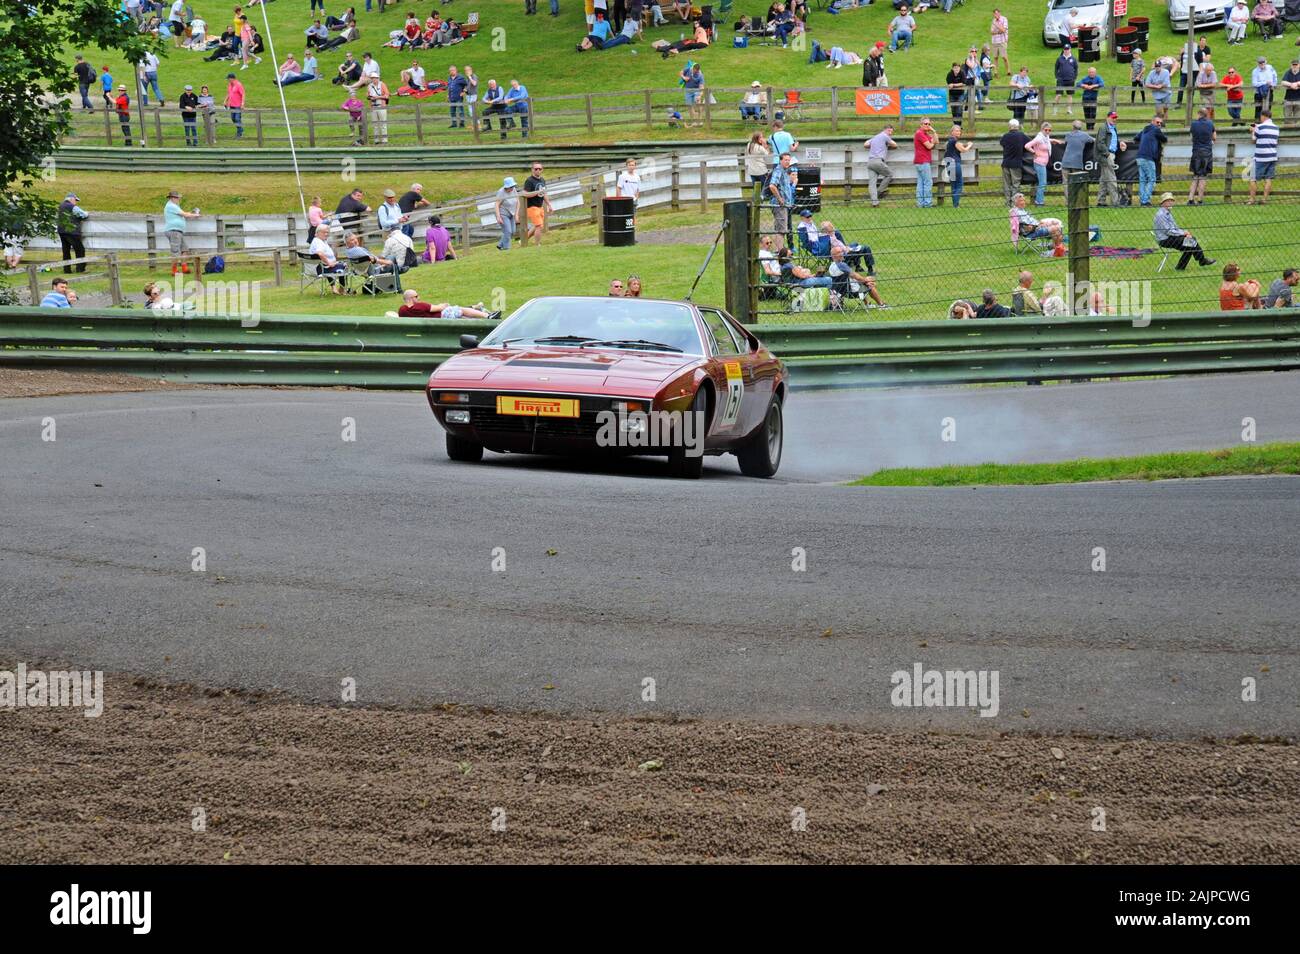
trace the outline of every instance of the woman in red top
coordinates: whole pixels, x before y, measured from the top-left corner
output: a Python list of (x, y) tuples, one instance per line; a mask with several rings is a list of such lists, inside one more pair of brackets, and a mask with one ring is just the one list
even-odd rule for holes
[(1222, 311), (1228, 311), (1260, 308), (1260, 283), (1255, 280), (1240, 281), (1240, 269), (1236, 264), (1230, 263), (1223, 268), (1223, 279), (1219, 292), (1220, 307)]

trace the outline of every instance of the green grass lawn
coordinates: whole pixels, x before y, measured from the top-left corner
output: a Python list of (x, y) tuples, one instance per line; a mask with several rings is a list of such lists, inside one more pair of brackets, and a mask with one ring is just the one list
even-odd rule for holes
[(852, 486), (908, 486), (1023, 485), (1125, 480), (1158, 480), (1205, 477), (1257, 475), (1300, 474), (1300, 443), (1274, 443), (1261, 445), (1247, 445), (1214, 451), (1173, 453), (1121, 458), (1083, 459), (1052, 463), (998, 465), (950, 466), (931, 468), (902, 468), (882, 470), (853, 482)]
[[(464, 0), (440, 10), (459, 19), (476, 10), (483, 24), (478, 36), (454, 47), (415, 54), (432, 78), (445, 76), (448, 64), (473, 64), (481, 79), (495, 78), (504, 85), (516, 77), (536, 96), (675, 88), (686, 55), (662, 59), (649, 48), (650, 39), (676, 40), (683, 30), (680, 24), (654, 29), (639, 44), (580, 54), (573, 49), (585, 31), (583, 7), (574, 0), (562, 0), (560, 18), (547, 16), (545, 2), (537, 16), (525, 16), (519, 0)], [(715, 46), (690, 55), (701, 62), (709, 86), (745, 87), (754, 79), (778, 87), (857, 86), (859, 69), (831, 70), (808, 64), (808, 51), (770, 47), (731, 48), (730, 22), (742, 12), (761, 14), (766, 3), (736, 3)], [(941, 85), (950, 62), (963, 56), (968, 45), (987, 43), (991, 6), (971, 2), (946, 15), (936, 8), (919, 16), (915, 48), (889, 57), (889, 78), (894, 85)], [(813, 10), (809, 35), (827, 47), (839, 45), (863, 54), (884, 34), (895, 11), (883, 0), (836, 16)], [(1027, 65), (1035, 82), (1050, 83), (1056, 50), (1043, 47), (1041, 33), (1046, 4), (1039, 0), (1001, 0), (1000, 7), (1010, 17), (1012, 66)], [(416, 3), (396, 3), (381, 15), (358, 4), (361, 39), (349, 47), (359, 59), (366, 50), (377, 55), (385, 79), (393, 88), (412, 55), (383, 47), (389, 31), (400, 28), (409, 9), (423, 19), (430, 7)], [(202, 55), (170, 47), (159, 74), (163, 90), (172, 104), (185, 83), (210, 85), (219, 100), (230, 65), (225, 62), (204, 63)], [(1228, 47), (1220, 30), (1209, 34), (1219, 73), (1232, 64), (1247, 76), (1257, 54), (1268, 54), (1281, 73), (1291, 52), (1290, 43), (1265, 43), (1253, 36), (1240, 46)], [(293, 51), (301, 60), (308, 15), (301, 1), (272, 3), (267, 8), (279, 57)], [(279, 108), (279, 100), (272, 82), (274, 66), (268, 54), (262, 63), (237, 72), (247, 88), (249, 107)], [(1181, 41), (1169, 28), (1163, 2), (1135, 2), (1129, 12), (1150, 16), (1154, 54), (1175, 54)], [(336, 108), (344, 97), (327, 80), (287, 87), (288, 105)], [(232, 0), (190, 0), (215, 34), (231, 16)], [(1103, 58), (1100, 73), (1109, 85), (1127, 85), (1127, 66)], [(115, 77), (125, 76), (124, 61), (88, 48), (83, 51), (94, 66), (110, 64)], [(628, 126), (598, 135), (604, 138), (643, 138), (643, 127)], [(345, 50), (334, 50), (319, 57), (322, 70), (332, 76)], [(566, 132), (549, 135), (542, 131), (542, 139), (583, 139), (586, 133)], [(252, 8), (252, 23), (262, 31), (262, 8)], [(331, 1), (329, 13), (341, 13), (345, 5)], [(444, 97), (424, 101), (441, 107)]]

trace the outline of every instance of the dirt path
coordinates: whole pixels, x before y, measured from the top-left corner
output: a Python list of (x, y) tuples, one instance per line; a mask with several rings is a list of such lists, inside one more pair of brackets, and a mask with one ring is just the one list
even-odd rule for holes
[(67, 394), (162, 390), (190, 387), (194, 385), (177, 384), (128, 374), (105, 372), (72, 372), (0, 367), (0, 398), (21, 397), (43, 397)]
[[(1246, 741), (1220, 744), (1011, 737), (988, 739), (730, 723), (574, 719), (486, 712), (449, 706), (421, 712), (314, 707), (272, 698), (108, 677), (104, 715), (93, 720), (72, 709), (1, 710), (0, 862), (461, 862), (480, 861), (1047, 862), (1157, 862), (1294, 863), (1300, 859), (1300, 752), (1293, 746)], [(1095, 808), (1104, 808), (1106, 831), (1093, 831)], [(196, 808), (204, 812), (206, 831), (192, 831)]]

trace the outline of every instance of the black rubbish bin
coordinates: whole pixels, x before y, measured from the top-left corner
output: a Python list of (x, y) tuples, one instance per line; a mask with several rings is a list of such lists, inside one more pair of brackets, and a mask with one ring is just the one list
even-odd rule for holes
[(814, 213), (821, 212), (821, 182), (820, 167), (800, 164), (797, 168), (797, 177), (794, 208), (795, 216), (804, 209)]
[(635, 244), (635, 200), (630, 197), (604, 197), (603, 202), (602, 229), (604, 246), (617, 247), (631, 246)]

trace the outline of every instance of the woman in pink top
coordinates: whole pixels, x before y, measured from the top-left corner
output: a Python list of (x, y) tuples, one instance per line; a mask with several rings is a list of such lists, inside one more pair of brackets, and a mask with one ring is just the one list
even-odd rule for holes
[(320, 225), (324, 224), (328, 225), (332, 223), (332, 217), (324, 213), (321, 203), (322, 201), (320, 196), (314, 196), (307, 211), (308, 221), (312, 235)]
[(253, 55), (254, 37), (254, 32), (250, 22), (244, 18), (241, 30), (241, 51), (242, 63), (241, 70), (247, 69), (249, 65), (249, 60), (251, 56), (259, 65), (262, 61), (261, 57)]
[(1050, 123), (1043, 123), (1038, 135), (1031, 139), (1026, 146), (1033, 154), (1034, 158), (1033, 162), (1037, 180), (1037, 185), (1035, 197), (1035, 206), (1041, 206), (1045, 205), (1045, 194), (1047, 182), (1047, 170), (1051, 157), (1052, 143), (1063, 144), (1062, 140), (1054, 140), (1050, 137), (1051, 129)]

